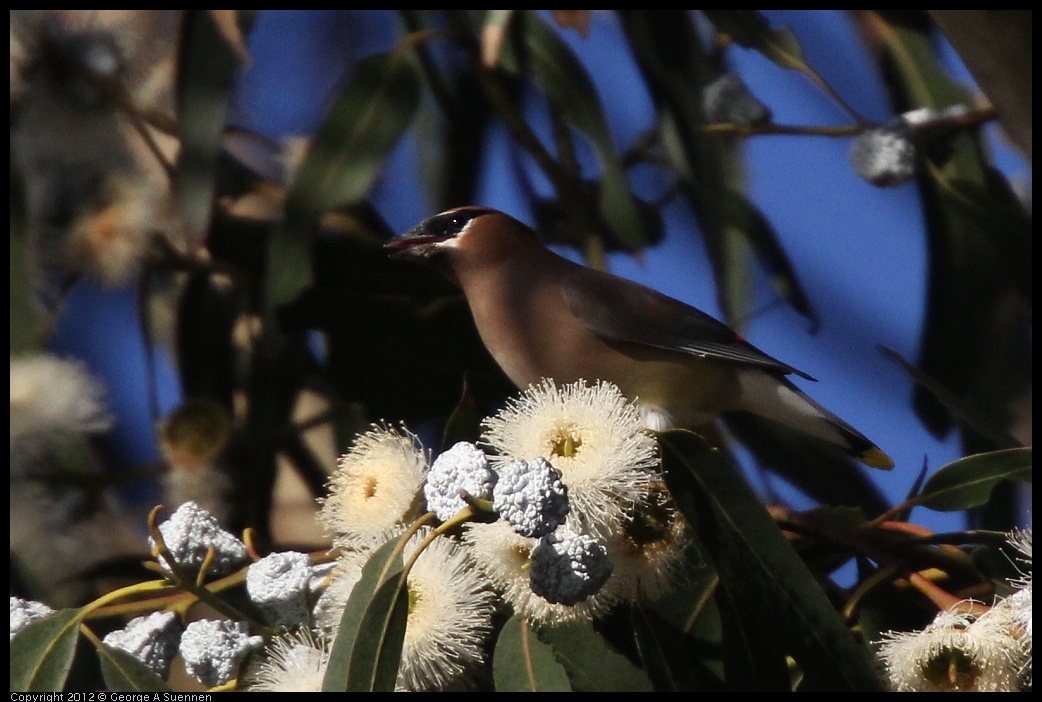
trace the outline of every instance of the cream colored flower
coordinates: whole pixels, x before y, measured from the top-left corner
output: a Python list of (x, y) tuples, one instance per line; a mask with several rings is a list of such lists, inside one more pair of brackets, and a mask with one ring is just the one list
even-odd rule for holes
[[(396, 687), (402, 690), (439, 690), (456, 683), (481, 662), (485, 649), (485, 641), (491, 631), (491, 617), (494, 607), (494, 596), (487, 583), (458, 542), (440, 535), (433, 540), (419, 556), (408, 575), (409, 614)], [(411, 538), (406, 546), (404, 556), (409, 559), (431, 530), (423, 529)]]
[(328, 641), (303, 629), (296, 633), (275, 638), (248, 664), (242, 678), (241, 690), (251, 692), (321, 692), (323, 679), (328, 665), (330, 649)]
[[(139, 275), (141, 264), (145, 260), (152, 237), (161, 222), (172, 219), (167, 211), (167, 195), (143, 178), (112, 174), (105, 182), (94, 209), (83, 207), (77, 218), (71, 222), (64, 251), (54, 253), (60, 267), (83, 272), (106, 285), (116, 287), (124, 285)], [(170, 224), (165, 227), (173, 229), (175, 225)]]
[(899, 692), (993, 692), (1016, 691), (1022, 665), (1022, 648), (998, 618), (986, 616), (978, 618), (962, 612), (942, 612), (921, 632), (887, 632), (879, 645), (879, 657), (883, 661), (891, 688)]
[[(26, 228), (38, 284), (52, 292), (43, 278), (49, 272), (78, 272), (109, 285), (121, 285), (137, 277), (154, 237), (161, 234), (169, 245), (184, 251), (186, 233), (166, 166), (177, 161), (177, 136), (150, 127), (151, 121), (169, 122), (175, 115), (175, 89), (182, 11), (79, 10), (75, 11), (24, 10), (11, 13), (12, 59), (17, 118), (11, 124), (11, 161), (23, 180)], [(128, 118), (124, 98), (130, 102), (137, 119)], [(113, 101), (111, 91), (116, 89), (123, 98)]]
[(340, 458), (337, 469), (331, 478), (329, 495), (322, 499), (318, 519), (339, 545), (356, 543), (360, 540), (369, 542), (388, 532), (407, 518), (417, 503), (417, 495), (427, 469), (427, 457), (417, 437), (406, 430), (375, 424), (368, 432), (359, 436), (350, 450)]
[(655, 470), (658, 461), (656, 441), (646, 432), (640, 411), (622, 395), (616, 386), (606, 382), (589, 385), (579, 382), (560, 387), (548, 379), (530, 388), (496, 415), (485, 420), (483, 441), (497, 453), (491, 460), (497, 466), (514, 459), (532, 460), (541, 457), (550, 461), (567, 487), (572, 516), (579, 530), (598, 538), (606, 538), (615, 533), (624, 520), (627, 509), (641, 498), (658, 478)]
[(101, 381), (91, 374), (82, 362), (46, 354), (17, 358), (10, 360), (10, 425), (12, 450), (22, 441), (54, 431), (63, 430), (79, 434), (104, 432), (111, 427), (113, 421), (104, 403), (105, 389)]
[[(495, 605), (493, 592), (463, 548), (449, 537), (438, 536), (418, 557), (407, 578), (409, 610), (396, 687), (402, 691), (442, 690), (465, 682), (466, 673), (479, 664), (485, 652), (485, 641), (491, 630), (491, 616)], [(346, 551), (340, 558), (329, 583), (316, 604), (315, 616), (319, 629), (331, 640), (335, 640), (345, 608), (372, 550), (362, 549), (355, 551)], [(425, 527), (407, 542), (402, 556), (408, 560), (431, 531)]]
[(1021, 575), (1014, 583), (1017, 587), (1030, 589), (1031, 585), (1032, 557), (1032, 530), (1030, 527), (1026, 529), (1016, 530), (1009, 535), (1009, 541), (1019, 553), (1016, 565)]
[(607, 586), (620, 600), (634, 601), (640, 598), (654, 600), (669, 591), (673, 585), (690, 539), (687, 523), (672, 503), (663, 486), (658, 486), (628, 513), (620, 531), (607, 540), (606, 545), (615, 569)]

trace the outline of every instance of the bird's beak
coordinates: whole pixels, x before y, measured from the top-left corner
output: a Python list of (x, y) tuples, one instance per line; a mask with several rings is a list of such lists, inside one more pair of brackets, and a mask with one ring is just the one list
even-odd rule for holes
[(405, 233), (394, 239), (384, 244), (384, 248), (390, 250), (393, 258), (406, 257), (427, 257), (433, 254), (438, 244), (444, 241), (449, 237), (427, 234), (419, 227)]

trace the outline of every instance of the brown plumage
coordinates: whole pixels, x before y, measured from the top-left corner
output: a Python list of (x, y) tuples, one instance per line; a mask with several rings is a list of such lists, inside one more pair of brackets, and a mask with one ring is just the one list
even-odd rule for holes
[(532, 229), (500, 211), (481, 207), (463, 207), (436, 215), (390, 243), (387, 248), (434, 263), (459, 284), (466, 297), (483, 343), (509, 378), (522, 390), (548, 377), (558, 383), (604, 380), (616, 384), (624, 394), (639, 403), (650, 428), (699, 427), (725, 411), (742, 410), (758, 414), (832, 443), (867, 465), (889, 470), (893, 461), (858, 431), (819, 405), (784, 377), (792, 373), (813, 381), (812, 377), (758, 350), (722, 323), (691, 306), (626, 279), (574, 263), (542, 246)]

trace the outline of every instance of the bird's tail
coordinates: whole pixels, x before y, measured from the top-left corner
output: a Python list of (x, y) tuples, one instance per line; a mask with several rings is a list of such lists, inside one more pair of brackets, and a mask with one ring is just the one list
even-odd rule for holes
[(892, 459), (870, 440), (843, 420), (820, 405), (786, 378), (761, 372), (748, 372), (741, 375), (743, 401), (742, 409), (773, 420), (839, 446), (858, 461), (871, 467), (888, 470), (894, 467)]

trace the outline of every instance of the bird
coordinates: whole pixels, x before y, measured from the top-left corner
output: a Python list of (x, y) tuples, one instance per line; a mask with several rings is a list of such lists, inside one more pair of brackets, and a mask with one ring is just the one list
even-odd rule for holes
[(654, 430), (703, 427), (725, 412), (745, 410), (836, 445), (864, 465), (887, 470), (893, 467), (892, 459), (863, 434), (812, 399), (786, 376), (794, 375), (812, 382), (815, 378), (759, 350), (721, 321), (690, 305), (626, 278), (572, 261), (544, 246), (534, 229), (502, 211), (482, 206), (464, 206), (441, 212), (384, 244), (393, 257), (417, 260), (434, 266), (459, 286), (466, 299), (481, 341), (511, 382), (522, 390), (551, 378), (555, 383), (605, 381), (613, 384), (640, 409), (647, 427)]

